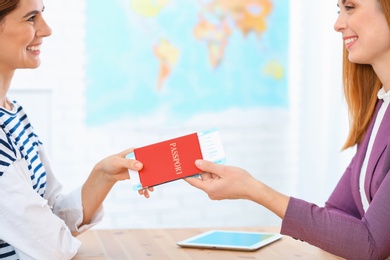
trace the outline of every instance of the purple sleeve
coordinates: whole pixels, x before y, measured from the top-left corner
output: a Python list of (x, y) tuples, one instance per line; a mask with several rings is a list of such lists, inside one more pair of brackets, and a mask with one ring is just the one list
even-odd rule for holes
[(321, 207), (295, 198), (291, 198), (282, 225), (281, 233), (307, 242), (336, 255), (349, 259), (384, 259), (390, 255), (390, 173), (385, 177), (368, 210), (362, 219), (353, 201), (350, 184), (350, 172), (348, 168), (327, 203), (326, 207)]
[(325, 205), (326, 208), (331, 209), (337, 210), (345, 213), (345, 214), (353, 216), (360, 219), (361, 218), (361, 214), (358, 209), (352, 194), (351, 179), (351, 169), (355, 162), (355, 156), (346, 170), (344, 174), (339, 181)]

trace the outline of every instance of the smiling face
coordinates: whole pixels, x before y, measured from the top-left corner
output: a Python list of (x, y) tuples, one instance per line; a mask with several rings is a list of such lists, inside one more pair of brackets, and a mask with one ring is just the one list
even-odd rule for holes
[(341, 33), (347, 50), (349, 54), (348, 58), (352, 63), (378, 65), (390, 60), (390, 30), (385, 16), (381, 9), (378, 0), (338, 0), (338, 5), (340, 9), (340, 14), (334, 26), (335, 30)]
[(19, 68), (37, 68), (40, 64), (40, 48), (44, 37), (51, 35), (51, 30), (48, 26), (43, 18), (42, 14), (44, 7), (42, 0), (20, 0), (18, 8), (6, 16), (0, 23), (0, 72), (13, 71)]

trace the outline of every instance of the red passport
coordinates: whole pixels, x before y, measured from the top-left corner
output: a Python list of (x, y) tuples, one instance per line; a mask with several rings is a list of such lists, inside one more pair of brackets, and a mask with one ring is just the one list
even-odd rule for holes
[[(155, 186), (172, 181), (199, 174), (200, 170), (195, 165), (195, 159), (211, 159), (215, 161), (216, 150), (219, 154), (217, 162), (222, 162), (225, 156), (223, 152), (218, 133), (214, 130), (205, 132), (195, 133), (134, 149), (132, 153), (128, 154), (127, 158), (136, 159), (144, 164), (143, 169), (137, 172), (130, 171), (130, 179), (134, 190), (139, 190)], [(211, 154), (213, 158), (208, 158)]]

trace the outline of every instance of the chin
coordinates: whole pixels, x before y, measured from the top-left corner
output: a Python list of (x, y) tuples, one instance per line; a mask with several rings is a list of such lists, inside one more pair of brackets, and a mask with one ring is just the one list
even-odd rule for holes
[(358, 55), (353, 55), (349, 54), (348, 59), (351, 63), (360, 64), (371, 64), (369, 63), (367, 57), (365, 60), (364, 58), (360, 56), (359, 58)]
[(364, 62), (363, 62), (359, 59), (354, 58), (349, 56), (348, 59), (351, 63), (360, 64), (364, 64)]
[(39, 67), (41, 63), (39, 62), (40, 63), (32, 64), (31, 65), (24, 67), (27, 69), (35, 69)]

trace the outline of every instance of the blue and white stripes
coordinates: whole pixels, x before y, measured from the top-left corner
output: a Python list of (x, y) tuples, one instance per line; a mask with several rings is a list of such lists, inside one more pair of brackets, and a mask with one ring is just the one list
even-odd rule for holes
[(33, 132), (33, 128), (30, 123), (27, 116), (24, 111), (23, 108), (16, 103), (14, 103), (16, 109), (15, 112), (11, 112), (1, 109), (0, 110), (0, 126), (3, 131), (0, 135), (0, 176), (2, 176), (6, 170), (8, 166), (16, 160), (22, 159), (26, 161), (28, 168), (31, 173), (30, 177), (32, 184), (32, 188), (37, 191), (37, 193), (44, 197), (46, 181), (46, 173), (39, 157), (39, 150), (40, 142), (37, 135)]
[(17, 260), (18, 258), (14, 250), (9, 244), (2, 242), (0, 242), (0, 259), (9, 260)]
[[(46, 183), (46, 172), (39, 157), (39, 147), (41, 144), (36, 134), (35, 134), (26, 114), (21, 106), (14, 102), (14, 108), (12, 112), (0, 108), (0, 188), (1, 186), (1, 178), (6, 172), (9, 166), (18, 160), (25, 160), (31, 180), (32, 187), (39, 195), (43, 197), (45, 193)], [(0, 239), (0, 259), (14, 260), (18, 258), (12, 246)]]

